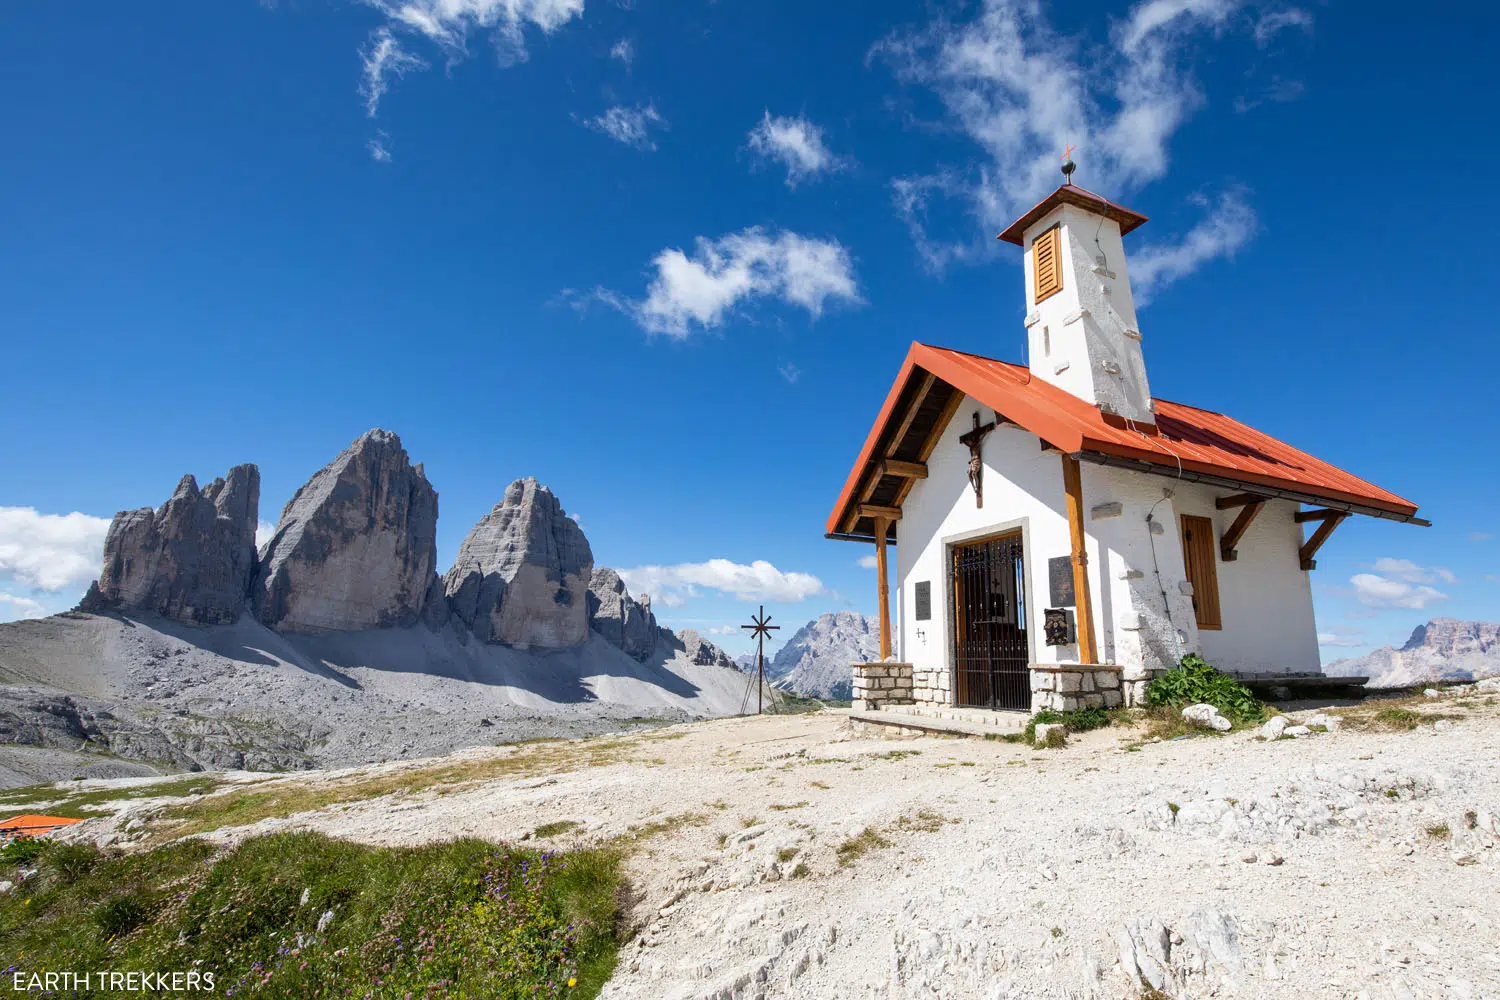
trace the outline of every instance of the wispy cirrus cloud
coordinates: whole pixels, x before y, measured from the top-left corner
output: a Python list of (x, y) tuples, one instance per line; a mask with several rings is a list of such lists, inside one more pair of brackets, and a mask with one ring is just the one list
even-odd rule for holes
[(848, 160), (834, 154), (825, 143), (823, 129), (803, 116), (774, 116), (766, 109), (762, 120), (748, 134), (748, 148), (762, 160), (778, 162), (787, 170), (786, 185), (794, 189), (801, 182), (844, 169)]
[(753, 227), (713, 239), (699, 237), (691, 254), (676, 248), (661, 250), (650, 263), (654, 272), (643, 299), (636, 300), (606, 289), (596, 289), (592, 296), (632, 317), (645, 332), (681, 339), (721, 326), (733, 310), (754, 300), (771, 299), (802, 308), (816, 319), (828, 303), (861, 304), (850, 253), (836, 240), (809, 237), (792, 232)]
[(635, 55), (634, 45), (630, 39), (622, 38), (613, 45), (609, 54), (611, 58), (623, 64), (628, 72), (632, 67)]
[(799, 572), (784, 572), (766, 560), (757, 560), (749, 564), (740, 564), (724, 558), (716, 558), (700, 563), (684, 563), (670, 566), (650, 565), (617, 571), (632, 593), (651, 595), (654, 603), (659, 601), (669, 607), (681, 606), (685, 599), (696, 596), (704, 589), (731, 595), (742, 601), (795, 602), (823, 593), (824, 587), (816, 576)]
[(1230, 258), (1253, 238), (1258, 227), (1257, 217), (1239, 190), (1231, 190), (1210, 201), (1200, 195), (1193, 200), (1204, 209), (1204, 215), (1188, 232), (1176, 241), (1149, 244), (1130, 254), (1129, 269), (1132, 291), (1137, 305), (1145, 306), (1156, 293), (1172, 283), (1196, 271), (1207, 262), (1222, 257)]
[(585, 125), (625, 145), (644, 151), (653, 151), (658, 148), (652, 136), (652, 131), (668, 128), (667, 122), (651, 104), (636, 107), (612, 106), (599, 116), (585, 120)]
[(528, 32), (553, 33), (584, 13), (584, 0), (362, 0), (387, 20), (371, 34), (362, 53), (362, 77), (359, 92), (371, 117), (376, 114), (381, 98), (387, 93), (391, 79), (428, 66), (426, 61), (402, 44), (402, 38), (424, 41), (436, 47), (450, 66), (469, 58), (471, 40), (477, 36), (487, 38), (502, 66), (527, 60), (526, 36)]
[(900, 81), (938, 96), (948, 123), (977, 147), (978, 157), (896, 179), (892, 187), (893, 200), (927, 266), (935, 268), (988, 257), (993, 235), (1060, 182), (1058, 155), (1067, 143), (1078, 145), (1079, 183), (1108, 194), (1118, 194), (1164, 176), (1169, 167), (1168, 142), (1206, 100), (1190, 68), (1197, 42), (1255, 22), (1233, 16), (1244, 6), (1237, 0), (1147, 0), (1110, 25), (1107, 45), (1056, 32), (1036, 0), (983, 0), (972, 17), (961, 21), (940, 13), (927, 26), (892, 33), (870, 49), (869, 60), (889, 65)]

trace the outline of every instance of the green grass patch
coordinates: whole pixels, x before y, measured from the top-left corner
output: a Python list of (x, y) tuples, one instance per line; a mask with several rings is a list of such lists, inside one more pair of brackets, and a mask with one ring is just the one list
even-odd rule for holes
[(534, 837), (540, 839), (553, 837), (570, 831), (580, 827), (580, 822), (573, 820), (560, 820), (538, 826), (533, 832)]
[(875, 759), (888, 760), (899, 760), (919, 755), (921, 751), (913, 750), (899, 750), (899, 749), (873, 755)]
[(98, 808), (146, 798), (165, 797), (185, 798), (196, 791), (206, 794), (221, 786), (222, 782), (203, 774), (174, 780), (78, 792), (47, 785), (26, 786), (0, 795), (0, 812), (45, 804), (45, 814), (80, 819), (100, 815), (111, 810)]
[(1230, 721), (1240, 725), (1258, 724), (1264, 720), (1264, 708), (1249, 689), (1207, 663), (1198, 654), (1190, 654), (1182, 658), (1178, 667), (1157, 674), (1147, 686), (1146, 701), (1149, 706), (1179, 708), (1185, 705), (1203, 703), (1211, 704)]
[(1446, 822), (1426, 827), (1425, 833), (1429, 838), (1439, 840), (1447, 840), (1451, 839), (1451, 829)]
[[(184, 840), (136, 854), (103, 853), (77, 845), (49, 845), (39, 859), (39, 872), (0, 899), (0, 950), (22, 978), (44, 970), (132, 969), (212, 975), (214, 993), (290, 997), (469, 998), (594, 997), (614, 968), (621, 856), (611, 849), (556, 853), (513, 850), (470, 838), (415, 848), (371, 848), (305, 832), (254, 837), (227, 851), (200, 840)], [(80, 996), (119, 995), (97, 990)]]
[(1038, 724), (1062, 724), (1067, 733), (1080, 733), (1115, 725), (1128, 725), (1131, 719), (1127, 710), (1119, 708), (1107, 709), (1101, 707), (1062, 712), (1046, 709), (1041, 710), (1029, 718), (1023, 731), (1019, 734), (1005, 734), (1001, 738), (1009, 742), (1023, 742), (1029, 745), (1035, 745), (1035, 729)]
[(945, 817), (934, 811), (923, 809), (912, 815), (904, 815), (899, 818), (894, 826), (900, 831), (929, 833), (936, 832), (946, 821)]
[(890, 846), (890, 842), (873, 826), (868, 826), (856, 836), (846, 839), (835, 850), (836, 857), (840, 865), (849, 865), (871, 851)]

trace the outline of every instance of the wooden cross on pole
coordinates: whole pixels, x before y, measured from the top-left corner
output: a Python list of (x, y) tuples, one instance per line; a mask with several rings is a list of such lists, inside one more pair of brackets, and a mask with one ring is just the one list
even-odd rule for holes
[(982, 508), (982, 467), (981, 446), (983, 438), (997, 426), (993, 421), (981, 425), (978, 410), (973, 413), (973, 429), (960, 436), (959, 441), (969, 449), (968, 478), (975, 492), (976, 506)]
[(764, 684), (763, 643), (770, 630), (779, 630), (779, 626), (770, 625), (771, 617), (765, 614), (763, 605), (761, 604), (758, 615), (752, 617), (752, 623), (740, 627), (749, 630), (757, 639), (757, 714), (761, 714)]

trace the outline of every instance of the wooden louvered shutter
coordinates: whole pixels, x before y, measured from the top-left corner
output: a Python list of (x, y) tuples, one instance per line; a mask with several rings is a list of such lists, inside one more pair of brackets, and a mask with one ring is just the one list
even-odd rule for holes
[(1181, 519), (1182, 541), (1187, 579), (1193, 584), (1193, 601), (1199, 629), (1220, 630), (1222, 626), (1217, 580), (1214, 524), (1210, 518), (1183, 514)]
[(1061, 290), (1063, 285), (1062, 276), (1060, 237), (1060, 227), (1055, 226), (1036, 238), (1032, 244), (1034, 284), (1034, 301), (1038, 303)]

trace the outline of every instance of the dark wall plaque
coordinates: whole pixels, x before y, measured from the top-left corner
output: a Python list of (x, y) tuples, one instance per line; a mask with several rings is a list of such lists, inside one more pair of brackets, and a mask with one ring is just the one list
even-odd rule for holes
[(1076, 606), (1072, 560), (1070, 556), (1059, 556), (1048, 560), (1050, 603), (1055, 606), (1064, 607)]
[(931, 620), (931, 581), (920, 581), (915, 583), (914, 590), (915, 619), (919, 621)]
[(1046, 645), (1051, 646), (1071, 645), (1075, 640), (1071, 611), (1065, 608), (1044, 608), (1043, 625)]

